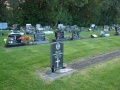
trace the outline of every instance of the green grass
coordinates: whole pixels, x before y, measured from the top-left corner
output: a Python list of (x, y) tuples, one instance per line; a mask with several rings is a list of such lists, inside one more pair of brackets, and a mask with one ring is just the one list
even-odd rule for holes
[[(63, 90), (113, 90), (118, 90), (120, 89), (119, 84), (120, 79), (119, 75), (120, 71), (120, 67), (119, 62), (120, 64), (120, 59), (118, 58), (112, 60), (102, 64), (97, 65), (92, 67), (78, 72), (71, 75), (66, 76), (49, 83), (45, 83), (36, 73), (37, 70), (41, 70), (45, 68), (50, 66), (50, 44), (45, 44), (29, 46), (18, 47), (10, 48), (3, 48), (4, 44), (3, 39), (7, 37), (7, 35), (8, 31), (5, 31), (5, 36), (0, 36), (0, 90), (56, 90), (54, 89)], [(64, 63), (68, 63), (73, 62), (97, 55), (102, 54), (113, 51), (114, 50), (120, 49), (120, 37), (118, 36), (105, 37), (101, 38), (88, 38), (92, 34), (92, 31), (91, 33), (87, 32), (83, 32), (79, 33), (84, 37), (89, 39), (84, 39), (64, 42)], [(48, 38), (54, 38), (54, 35), (47, 35)], [(110, 31), (111, 34), (114, 34), (114, 31)], [(99, 35), (99, 32), (94, 32), (94, 33)]]

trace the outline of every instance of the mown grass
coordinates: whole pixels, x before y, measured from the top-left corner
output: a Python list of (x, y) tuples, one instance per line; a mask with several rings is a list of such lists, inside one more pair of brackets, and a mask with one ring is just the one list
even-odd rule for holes
[[(50, 44), (44, 44), (29, 46), (18, 47), (10, 48), (4, 48), (4, 44), (3, 39), (8, 36), (7, 35), (8, 31), (5, 31), (5, 36), (0, 36), (0, 89), (3, 90), (56, 90), (54, 89), (63, 90), (81, 90), (79, 89), (86, 90), (118, 90), (120, 89), (119, 84), (120, 79), (119, 75), (120, 71), (120, 67), (119, 62), (120, 64), (120, 59), (118, 58), (115, 59), (105, 63), (97, 65), (87, 69), (85, 69), (74, 74), (66, 76), (49, 83), (45, 83), (37, 74), (37, 70), (41, 70), (45, 68), (50, 66)], [(64, 63), (68, 63), (73, 62), (97, 55), (102, 54), (113, 51), (114, 50), (120, 49), (120, 38), (119, 36), (115, 36), (99, 38), (88, 38), (93, 33), (85, 32), (80, 32), (82, 33), (80, 34), (89, 39), (84, 39), (64, 42)], [(53, 35), (48, 35), (46, 36), (52, 38), (55, 36)], [(110, 31), (111, 34), (114, 34), (114, 31)], [(99, 35), (99, 32), (93, 32), (95, 33)]]

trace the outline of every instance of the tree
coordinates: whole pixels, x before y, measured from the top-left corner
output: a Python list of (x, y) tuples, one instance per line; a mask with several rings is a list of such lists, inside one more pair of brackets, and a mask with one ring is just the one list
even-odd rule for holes
[(102, 2), (104, 3), (103, 4), (101, 10), (102, 14), (101, 15), (101, 23), (106, 24), (108, 24), (119, 23), (120, 17), (120, 1), (118, 0), (106, 0)]
[(2, 22), (6, 21), (6, 15), (7, 17), (6, 12), (7, 11), (6, 8), (7, 3), (6, 5), (6, 0), (0, 0), (0, 21)]

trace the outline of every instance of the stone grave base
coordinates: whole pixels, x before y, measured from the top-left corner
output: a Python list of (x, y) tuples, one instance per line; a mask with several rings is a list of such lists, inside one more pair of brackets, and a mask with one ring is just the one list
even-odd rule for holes
[(60, 78), (64, 76), (66, 76), (75, 72), (77, 71), (75, 70), (70, 68), (66, 68), (55, 71), (57, 72), (52, 73), (50, 68), (48, 68), (44, 71), (46, 72), (38, 71), (37, 70), (37, 74), (46, 82), (52, 81), (56, 79)]
[(48, 41), (36, 41), (33, 43), (38, 44), (45, 44), (50, 42)]

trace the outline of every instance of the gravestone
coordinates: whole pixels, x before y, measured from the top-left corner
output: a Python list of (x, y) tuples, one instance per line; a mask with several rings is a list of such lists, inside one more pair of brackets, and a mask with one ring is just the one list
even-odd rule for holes
[(96, 26), (94, 26), (94, 31), (98, 31), (98, 27)]
[(76, 31), (78, 28), (78, 26), (76, 25), (74, 25)]
[(116, 35), (120, 35), (120, 27), (118, 27), (116, 33)]
[(20, 30), (20, 25), (18, 24), (13, 24), (12, 27), (13, 30)]
[(44, 31), (50, 31), (51, 30), (50, 26), (44, 26)]
[(39, 30), (40, 31), (44, 29), (42, 27), (41, 24), (36, 24), (36, 30)]
[(70, 26), (68, 24), (66, 27), (65, 25), (65, 30), (66, 32), (70, 32), (71, 30)]
[(80, 27), (80, 31), (84, 31), (84, 27)]
[(75, 27), (73, 26), (71, 26), (71, 31), (74, 31), (75, 29)]
[(49, 42), (50, 41), (46, 40), (45, 33), (37, 32), (34, 34), (34, 41), (36, 44), (40, 44), (49, 43)]
[(64, 31), (65, 27), (63, 24), (58, 24), (58, 29), (62, 31)]
[(49, 26), (44, 26), (44, 31), (42, 31), (46, 34), (53, 34), (55, 32), (53, 32), (51, 27)]
[(35, 28), (30, 24), (26, 24), (26, 34), (34, 34), (35, 32)]
[(59, 30), (60, 31), (56, 31), (55, 34), (56, 41), (57, 40), (63, 40), (64, 38), (64, 32)]
[(79, 32), (77, 31), (72, 31), (72, 40), (76, 40), (79, 39)]
[(35, 34), (34, 35), (34, 40), (37, 41), (45, 41), (45, 34), (43, 33), (37, 33)]
[(110, 36), (110, 35), (107, 30), (101, 30), (100, 35), (102, 37), (106, 37)]
[(95, 24), (91, 24), (90, 28), (93, 30), (94, 30)]
[(51, 49), (50, 47), (51, 51), (50, 49), (51, 53), (50, 52), (51, 59), (51, 68), (52, 72), (56, 71), (56, 70), (64, 68), (63, 67), (63, 43), (59, 42), (53, 42), (55, 43), (51, 43)]

